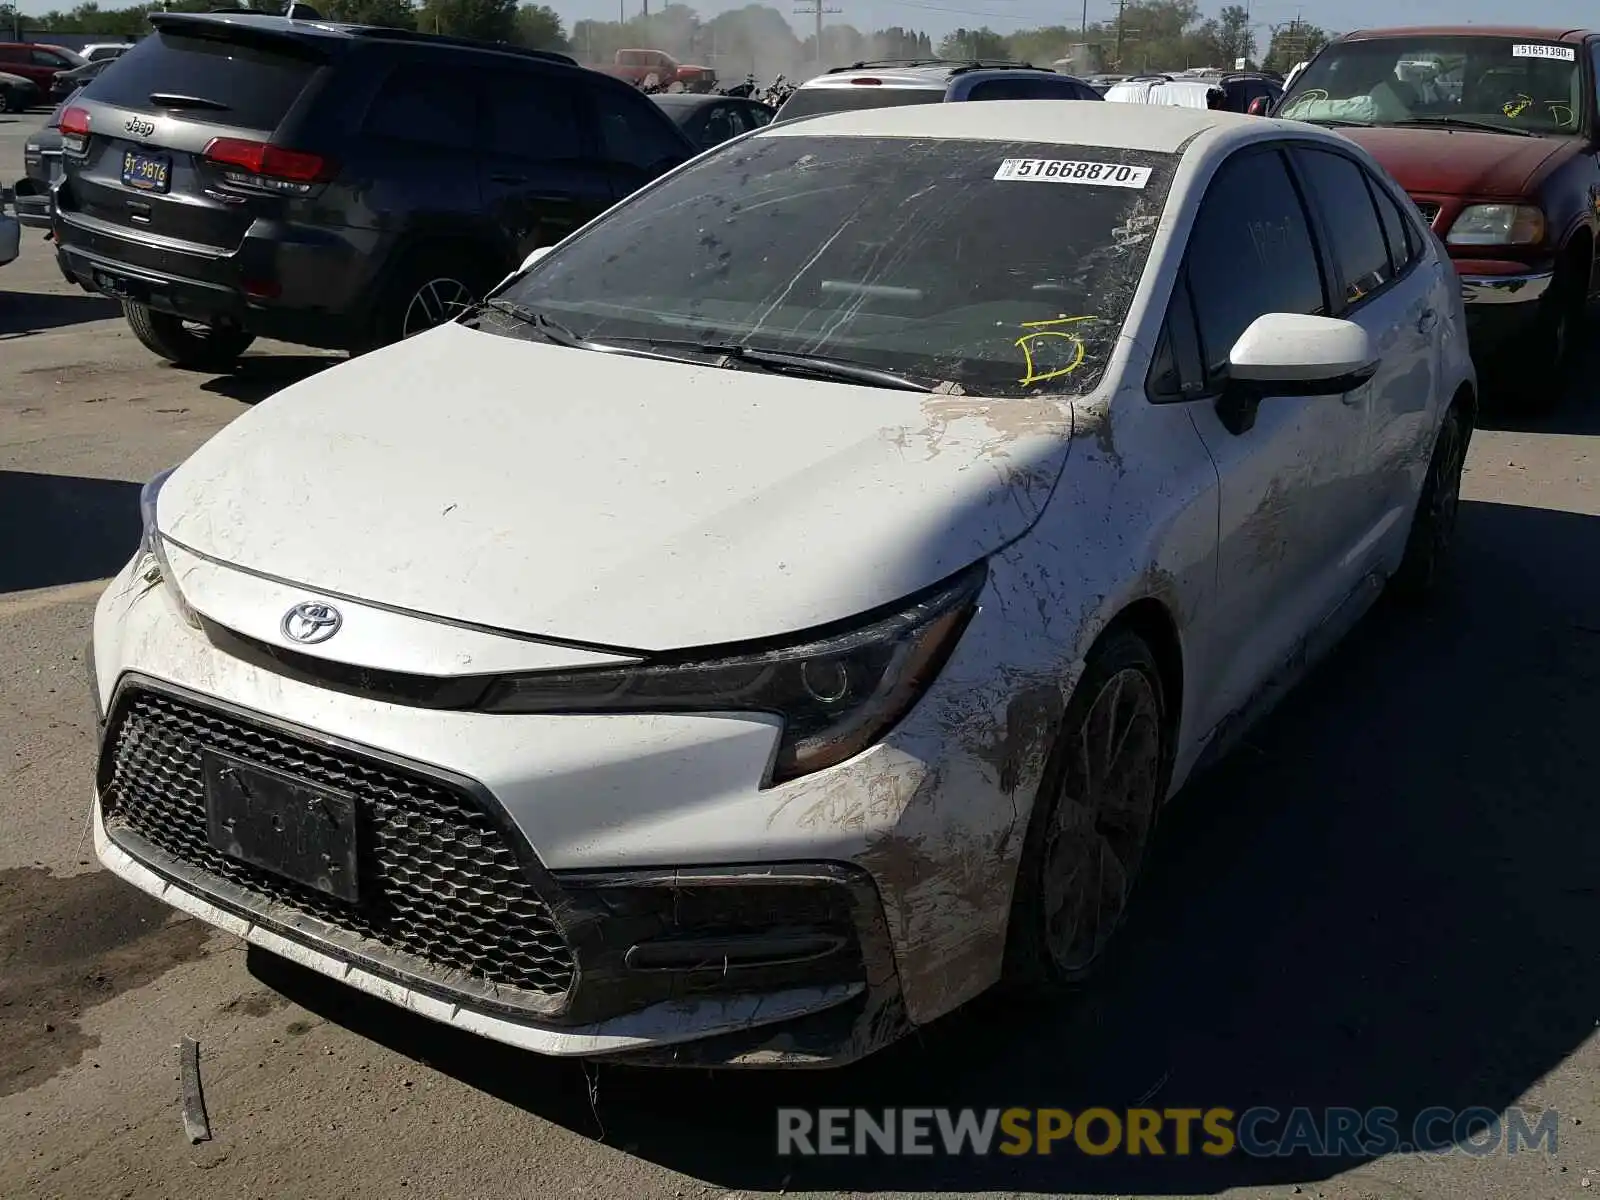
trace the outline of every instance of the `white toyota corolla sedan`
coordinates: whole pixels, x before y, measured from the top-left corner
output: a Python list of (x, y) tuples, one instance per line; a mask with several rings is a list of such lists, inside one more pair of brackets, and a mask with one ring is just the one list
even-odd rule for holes
[(259, 946), (439, 1021), (546, 1054), (699, 1065), (828, 1064), (859, 1057), (999, 982), (1048, 991), (1085, 978), (1117, 928), (1163, 802), (1341, 636), (1385, 587), (1416, 597), (1437, 579), (1449, 544), (1476, 401), (1456, 274), (1407, 196), (1354, 144), (1308, 125), (1173, 108), (1003, 102), (862, 111), (767, 128), (723, 145), (650, 185), (524, 268), (459, 320), (294, 385), (242, 416), (144, 493), (144, 546), (98, 603), (92, 669), (102, 728), (93, 825), (99, 858), (124, 879)]

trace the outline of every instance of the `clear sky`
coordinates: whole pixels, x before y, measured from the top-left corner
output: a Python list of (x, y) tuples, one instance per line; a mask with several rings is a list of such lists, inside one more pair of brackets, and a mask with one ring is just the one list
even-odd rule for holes
[[(1400, 24), (1520, 22), (1578, 27), (1600, 23), (1593, 0), (1534, 0), (1518, 5), (1501, 0), (1312, 0), (1262, 0), (1249, 6), (1263, 42), (1270, 26), (1299, 16), (1325, 28), (1343, 31), (1362, 27)], [(878, 0), (823, 0), (825, 8), (843, 10), (825, 17), (830, 22), (847, 22), (864, 30), (895, 25), (921, 29), (936, 37), (958, 26), (988, 26), (1002, 33), (1029, 26), (1078, 23), (1082, 17), (1082, 0)], [(615, 19), (619, 0), (548, 0), (570, 24), (577, 19)], [(745, 0), (686, 0), (704, 15), (742, 6)], [(20, 0), (23, 14), (71, 7), (72, 0)], [(1089, 0), (1088, 18), (1091, 22), (1114, 16), (1116, 0)], [(780, 10), (805, 8), (815, 0), (765, 0)], [(1208, 15), (1220, 9), (1227, 0), (1199, 0)], [(802, 32), (810, 26), (808, 18), (797, 14), (791, 18)], [(622, 0), (630, 14), (640, 11), (641, 0)], [(101, 0), (104, 8), (120, 7), (115, 0)]]

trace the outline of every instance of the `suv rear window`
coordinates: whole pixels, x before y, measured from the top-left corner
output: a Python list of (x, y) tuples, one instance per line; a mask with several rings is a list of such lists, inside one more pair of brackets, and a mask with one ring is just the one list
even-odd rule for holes
[(864, 85), (850, 87), (802, 88), (794, 92), (779, 110), (776, 119), (781, 120), (840, 112), (870, 110), (904, 105), (938, 103), (943, 101), (946, 92), (941, 89), (892, 87)]
[(308, 52), (288, 43), (281, 48), (158, 32), (146, 38), (117, 60), (114, 69), (104, 71), (87, 86), (83, 98), (125, 108), (154, 111), (150, 93), (173, 92), (226, 106), (191, 110), (208, 121), (270, 132), (276, 129), (321, 63)]

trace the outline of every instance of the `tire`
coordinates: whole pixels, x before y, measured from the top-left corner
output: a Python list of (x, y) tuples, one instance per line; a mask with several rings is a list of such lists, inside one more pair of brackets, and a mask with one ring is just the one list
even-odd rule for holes
[(155, 354), (180, 367), (209, 372), (227, 372), (235, 368), (241, 355), (255, 340), (253, 335), (234, 327), (217, 325), (207, 326), (185, 322), (180, 318), (131, 301), (124, 301), (124, 315), (138, 340)]
[(23, 106), (21, 100), (12, 94), (10, 88), (0, 89), (0, 114), (18, 112), (22, 111)]
[(1390, 592), (1403, 601), (1417, 604), (1433, 596), (1446, 569), (1458, 518), (1461, 478), (1472, 429), (1466, 412), (1458, 406), (1450, 409), (1441, 426), (1415, 512), (1401, 564), (1389, 582)]
[(1013, 898), (1006, 949), (1006, 979), (1012, 988), (1034, 997), (1048, 997), (1089, 979), (1121, 924), (1141, 870), (1171, 774), (1171, 736), (1159, 669), (1148, 644), (1130, 631), (1113, 629), (1096, 645), (1065, 713), (1033, 807)]
[(432, 249), (407, 255), (388, 281), (374, 310), (369, 338), (359, 350), (370, 350), (390, 345), (443, 323), (474, 305), (499, 278), (493, 266), (472, 257), (471, 251)]
[(1510, 352), (1512, 360), (1500, 363), (1511, 399), (1517, 411), (1530, 415), (1547, 415), (1557, 409), (1571, 387), (1582, 352), (1587, 296), (1585, 283), (1568, 259), (1558, 272), (1550, 290), (1542, 300), (1531, 339)]

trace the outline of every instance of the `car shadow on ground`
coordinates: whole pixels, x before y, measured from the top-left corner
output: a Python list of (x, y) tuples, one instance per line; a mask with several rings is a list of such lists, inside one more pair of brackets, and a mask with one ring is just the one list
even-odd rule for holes
[(1147, 885), (1108, 969), (1077, 1000), (1043, 1011), (988, 998), (850, 1069), (804, 1073), (654, 1072), (553, 1062), (478, 1040), (353, 993), (258, 951), (249, 960), (257, 977), (333, 1020), (534, 1114), (667, 1167), (727, 1188), (994, 1190), (1185, 1194), (1322, 1180), (1356, 1164), (1347, 1157), (1088, 1157), (1068, 1147), (1049, 1157), (779, 1158), (775, 1151), (778, 1107), (1229, 1107), (1392, 1107), (1402, 1139), (1426, 1107), (1505, 1109), (1593, 1034), (1600, 975), (1592, 934), (1600, 924), (1600, 812), (1592, 803), (1600, 762), (1600, 518), (1485, 503), (1464, 503), (1456, 585), (1423, 614), (1382, 606), (1244, 745), (1169, 808)]
[(305, 354), (280, 354), (276, 355), (254, 355), (243, 358), (233, 372), (217, 376), (200, 385), (201, 390), (233, 399), (248, 404), (255, 404), (290, 385), (346, 360), (341, 357)]
[(1478, 428), (1503, 432), (1521, 432), (1566, 435), (1592, 435), (1600, 433), (1600, 404), (1596, 403), (1595, 380), (1600, 378), (1600, 324), (1592, 318), (1583, 333), (1588, 342), (1580, 364), (1574, 372), (1574, 382), (1556, 409), (1545, 413), (1530, 413), (1518, 403), (1516, 377), (1511, 367), (1501, 368), (1498, 376), (1493, 369), (1478, 371), (1484, 399), (1476, 423)]
[(83, 293), (64, 294), (8, 291), (4, 286), (4, 278), (0, 275), (0, 339), (31, 334), (84, 323), (120, 317), (122, 309), (117, 302), (105, 297)]
[(116, 573), (134, 553), (140, 537), (139, 484), (126, 481), (0, 470), (0, 590), (0, 594), (105, 578)]

